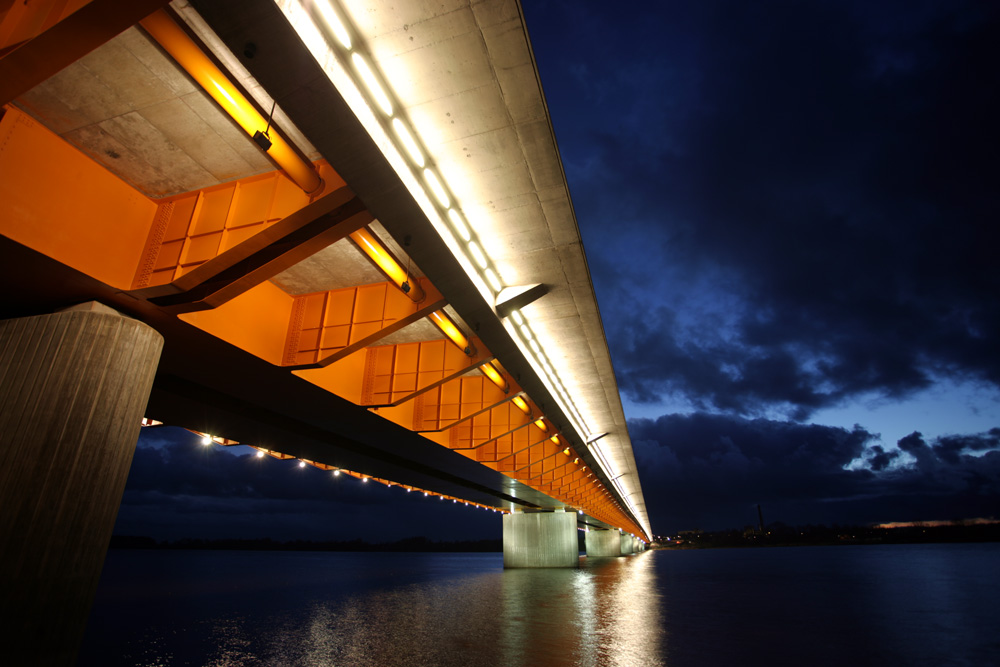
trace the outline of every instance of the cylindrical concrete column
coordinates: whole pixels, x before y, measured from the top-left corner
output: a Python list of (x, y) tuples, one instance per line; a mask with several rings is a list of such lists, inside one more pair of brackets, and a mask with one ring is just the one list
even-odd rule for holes
[(620, 536), (618, 530), (602, 530), (590, 529), (585, 535), (586, 552), (588, 557), (618, 557), (622, 555)]
[(620, 534), (620, 547), (622, 555), (631, 555), (634, 553), (633, 546), (633, 537), (628, 534)]
[(95, 303), (70, 310), (48, 315), (0, 321), (0, 447), (4, 462), (0, 469), (0, 611), (0, 645), (5, 665), (73, 665), (108, 547), (162, 345), (162, 337), (151, 327)]
[(505, 514), (503, 518), (503, 542), (504, 568), (512, 568), (579, 567), (579, 549), (576, 522), (576, 513), (557, 511), (555, 512), (521, 513)]

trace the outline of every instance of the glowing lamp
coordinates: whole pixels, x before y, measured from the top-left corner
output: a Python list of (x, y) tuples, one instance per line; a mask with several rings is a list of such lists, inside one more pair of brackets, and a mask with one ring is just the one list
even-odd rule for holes
[(509, 386), (495, 366), (492, 361), (480, 366), (479, 370), (490, 380), (505, 393), (509, 392)]
[(475, 349), (469, 340), (461, 330), (442, 309), (431, 313), (428, 317), (437, 328), (450, 340), (463, 351), (467, 355), (472, 357), (475, 353)]

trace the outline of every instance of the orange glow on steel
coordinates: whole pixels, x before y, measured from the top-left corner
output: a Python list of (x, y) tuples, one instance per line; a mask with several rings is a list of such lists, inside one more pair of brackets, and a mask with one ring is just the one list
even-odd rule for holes
[(356, 243), (394, 284), (402, 290), (404, 282), (409, 285), (409, 291), (405, 294), (414, 302), (422, 301), (424, 295), (423, 291), (415, 280), (410, 280), (407, 273), (392, 256), (379, 240), (366, 229), (360, 229), (350, 234), (350, 238)]
[(489, 362), (479, 367), (479, 368), (484, 374), (489, 379), (497, 386), (506, 393), (509, 389), (509, 387), (500, 373), (493, 364), (493, 362)]
[(474, 351), (469, 340), (444, 311), (440, 310), (431, 313), (428, 317), (449, 339), (469, 356), (473, 356)]
[(511, 401), (525, 414), (530, 416), (531, 410), (530, 408), (521, 396), (515, 396)]
[(548, 428), (546, 424), (542, 419), (537, 419), (534, 423), (536, 427), (537, 427), (544, 432), (548, 432)]
[[(263, 132), (269, 123), (235, 87), (224, 73), (216, 67), (197, 45), (167, 13), (161, 9), (142, 20), (140, 24), (201, 87), (252, 137), (257, 130)], [(286, 141), (272, 129), (268, 133), (272, 144), (267, 153), (307, 195), (317, 194), (323, 187), (323, 182), (312, 165), (302, 159)]]

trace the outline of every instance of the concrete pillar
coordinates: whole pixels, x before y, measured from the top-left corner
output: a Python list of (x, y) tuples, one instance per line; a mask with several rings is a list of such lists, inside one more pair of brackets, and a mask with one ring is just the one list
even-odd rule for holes
[(504, 568), (513, 568), (579, 567), (579, 552), (576, 514), (572, 512), (557, 511), (553, 512), (523, 513), (519, 512), (503, 515), (503, 542)]
[(89, 304), (54, 314), (0, 321), (0, 449), (4, 461), (0, 469), (0, 618), (0, 645), (5, 665), (72, 665), (84, 631), (122, 495), (162, 345), (162, 337), (150, 327), (98, 304)]
[(618, 557), (622, 555), (621, 542), (619, 534), (617, 530), (596, 530), (592, 528), (586, 534), (585, 538), (586, 548), (586, 553), (588, 557)]
[(620, 546), (622, 555), (632, 555), (634, 552), (633, 547), (632, 536), (628, 534), (620, 534)]

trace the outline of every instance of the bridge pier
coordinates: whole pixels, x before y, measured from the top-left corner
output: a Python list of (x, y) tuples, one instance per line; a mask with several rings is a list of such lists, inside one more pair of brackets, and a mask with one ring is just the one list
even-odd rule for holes
[(518, 511), (503, 516), (503, 551), (505, 568), (552, 568), (557, 567), (570, 568), (579, 566), (579, 552), (576, 513), (559, 510), (552, 512), (525, 513)]
[(631, 535), (622, 533), (620, 536), (620, 546), (622, 555), (631, 555), (635, 553), (634, 546), (634, 539)]
[(163, 341), (151, 327), (94, 303), (52, 314), (0, 321), (0, 430), (4, 463), (0, 470), (0, 574), (0, 638), (5, 665), (73, 665), (84, 632), (128, 474)]
[(586, 534), (585, 538), (586, 548), (587, 557), (618, 557), (622, 555), (622, 545), (619, 532), (616, 530), (596, 530), (592, 528)]

